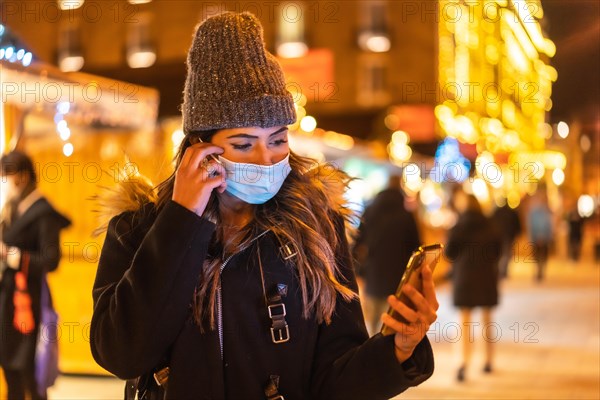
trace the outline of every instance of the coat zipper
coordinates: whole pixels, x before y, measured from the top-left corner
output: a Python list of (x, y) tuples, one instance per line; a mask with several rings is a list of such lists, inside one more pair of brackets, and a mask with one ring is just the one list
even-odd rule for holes
[[(241, 252), (231, 254), (222, 264), (220, 267), (219, 278), (219, 286), (217, 289), (216, 305), (217, 309), (217, 327), (219, 338), (221, 360), (223, 360), (223, 325), (222, 304), (221, 281), (221, 276), (224, 269), (229, 262), (233, 257)], [(264, 235), (268, 232), (268, 229), (252, 239), (248, 244), (250, 244)]]
[[(223, 360), (223, 333), (222, 310), (222, 304), (221, 285), (221, 281), (219, 277), (219, 286), (217, 290), (217, 296), (216, 300), (217, 304), (217, 319), (218, 331), (220, 347), (221, 360)], [(223, 270), (227, 264), (236, 253), (229, 256), (223, 263), (220, 268), (220, 277)]]

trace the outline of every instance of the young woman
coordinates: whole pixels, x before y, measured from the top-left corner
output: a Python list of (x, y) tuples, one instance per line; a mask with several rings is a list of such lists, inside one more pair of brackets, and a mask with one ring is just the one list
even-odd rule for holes
[[(47, 386), (42, 382), (37, 382), (35, 375), (35, 354), (40, 321), (40, 315), (43, 299), (51, 306), (46, 274), (56, 269), (60, 259), (60, 249), (59, 234), (62, 229), (70, 225), (70, 221), (55, 210), (37, 189), (36, 173), (31, 159), (25, 153), (14, 151), (0, 157), (0, 173), (2, 181), (1, 193), (7, 197), (0, 218), (0, 363), (7, 383), (8, 399), (13, 400), (24, 399), (27, 393), (30, 399), (45, 399)], [(31, 300), (31, 307), (24, 308), (30, 312), (25, 312), (24, 317), (15, 312), (14, 294), (17, 288), (21, 276), (26, 283), (27, 291)]]
[(338, 170), (314, 167), (313, 161), (296, 155), (289, 150), (287, 126), (296, 120), (294, 105), (277, 62), (264, 48), (261, 23), (250, 13), (225, 13), (207, 19), (197, 29), (188, 58), (188, 73), (184, 95), (183, 121), (186, 134), (179, 151), (174, 174), (158, 187), (158, 199), (110, 220), (94, 288), (95, 306), (91, 330), (91, 347), (98, 364), (126, 380), (158, 370), (167, 377), (166, 398), (245, 399), (386, 399), (426, 380), (433, 371), (432, 350), (424, 334), (436, 317), (437, 304), (431, 273), (424, 271), (425, 293), (407, 290), (417, 307), (415, 311), (391, 297), (390, 304), (412, 322), (408, 326), (386, 316), (382, 320), (397, 331), (396, 335), (368, 338), (358, 298), (345, 234), (342, 193), (348, 177)]
[(502, 240), (499, 232), (490, 219), (483, 214), (480, 204), (474, 195), (459, 190), (454, 193), (453, 204), (459, 215), (456, 225), (449, 232), (445, 251), (452, 264), (453, 301), (455, 306), (460, 309), (462, 327), (465, 334), (461, 336), (462, 354), (462, 361), (457, 374), (457, 381), (465, 381), (471, 359), (474, 339), (471, 335), (472, 313), (475, 308), (481, 307), (483, 332), (486, 343), (485, 348), (485, 363), (483, 369), (484, 373), (491, 373), (493, 368), (493, 341), (488, 339), (487, 329), (492, 325), (492, 310), (498, 303), (498, 286), (499, 274), (498, 269), (502, 246)]

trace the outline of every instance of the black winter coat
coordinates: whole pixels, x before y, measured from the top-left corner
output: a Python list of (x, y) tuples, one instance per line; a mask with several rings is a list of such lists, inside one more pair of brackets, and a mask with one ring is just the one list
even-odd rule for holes
[(32, 302), (32, 309), (35, 325), (34, 331), (29, 334), (25, 335), (14, 329), (13, 324), (14, 313), (13, 296), (15, 289), (15, 275), (16, 271), (5, 266), (0, 285), (0, 365), (7, 369), (21, 370), (33, 367), (40, 316), (42, 284), (46, 284), (46, 273), (56, 269), (60, 259), (60, 247), (59, 234), (62, 229), (70, 225), (70, 221), (55, 210), (45, 198), (41, 197), (36, 201), (20, 216), (13, 221), (11, 225), (2, 227), (2, 240), (9, 246), (17, 247), (23, 253), (29, 253), (30, 258), (27, 283)]
[(445, 252), (452, 266), (453, 297), (455, 306), (461, 307), (494, 306), (498, 304), (498, 264), (502, 243), (501, 235), (488, 218), (480, 212), (468, 211), (460, 216), (456, 224), (449, 232)]
[[(433, 373), (432, 349), (426, 338), (419, 344), (410, 360), (400, 365), (395, 358), (393, 338), (378, 335), (368, 340), (359, 302), (347, 303), (339, 299), (331, 325), (301, 318), (302, 302), (295, 270), (281, 258), (276, 238), (269, 232), (248, 249), (234, 256), (223, 270), (221, 278), (222, 296), (223, 345), (222, 357), (218, 331), (202, 332), (191, 319), (191, 301), (215, 225), (171, 200), (159, 213), (151, 203), (137, 213), (124, 213), (111, 220), (100, 259), (93, 293), (94, 309), (91, 327), (91, 346), (94, 357), (101, 366), (123, 379), (134, 378), (152, 369), (168, 353), (170, 372), (166, 397), (180, 399), (265, 399), (264, 388), (272, 374), (280, 376), (280, 393), (286, 400), (309, 399), (386, 399), (422, 382)], [(287, 295), (283, 297), (287, 312), (286, 318), (290, 331), (290, 341), (276, 345), (271, 339), (270, 321), (264, 299), (260, 274), (255, 258), (259, 246), (266, 284), (287, 284)], [(356, 291), (356, 284), (351, 267), (346, 241), (337, 257), (348, 285)], [(340, 219), (338, 232), (343, 239), (343, 224)]]
[(522, 228), (518, 212), (507, 205), (497, 208), (492, 216), (492, 221), (501, 234), (505, 246), (512, 246), (512, 244), (516, 238), (521, 232)]
[(366, 252), (365, 260), (358, 260), (358, 272), (365, 281), (365, 292), (371, 296), (385, 298), (396, 291), (397, 286), (400, 281), (412, 252), (420, 246), (420, 241), (416, 221), (412, 214), (405, 209), (404, 202), (404, 197), (399, 190), (387, 189), (378, 194), (369, 207), (365, 210), (355, 244), (355, 250), (364, 245)]

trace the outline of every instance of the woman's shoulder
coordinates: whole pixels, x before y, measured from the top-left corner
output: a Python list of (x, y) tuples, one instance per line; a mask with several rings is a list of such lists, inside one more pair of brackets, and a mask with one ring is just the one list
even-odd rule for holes
[(53, 224), (57, 225), (60, 229), (68, 227), (71, 223), (69, 219), (61, 213), (55, 209), (48, 199), (44, 195), (40, 195), (27, 209), (21, 218), (28, 221), (40, 221), (45, 218), (53, 221)]
[(346, 194), (350, 183), (353, 179), (344, 171), (332, 163), (318, 163), (306, 171), (305, 175), (308, 179), (304, 182), (311, 186), (318, 195), (312, 197), (308, 196), (307, 200), (317, 203), (331, 216), (335, 215), (342, 218), (352, 218)]
[(91, 198), (95, 203), (95, 210), (100, 226), (94, 230), (93, 235), (97, 236), (108, 230), (111, 226), (121, 232), (125, 232), (130, 230), (141, 222), (151, 217), (156, 214), (156, 205), (157, 197), (153, 186), (148, 179), (140, 175), (135, 177), (120, 181), (113, 187), (100, 187), (103, 189)]
[(132, 210), (125, 210), (111, 218), (108, 225), (108, 234), (115, 234), (119, 237), (126, 235), (131, 235), (137, 232), (146, 232), (151, 226), (156, 217), (158, 212), (156, 204), (152, 202), (142, 204), (138, 209)]

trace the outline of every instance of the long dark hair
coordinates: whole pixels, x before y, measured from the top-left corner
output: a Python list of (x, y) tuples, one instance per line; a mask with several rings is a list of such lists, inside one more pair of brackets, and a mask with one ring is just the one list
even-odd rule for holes
[(37, 177), (33, 163), (30, 157), (21, 151), (15, 150), (3, 155), (0, 159), (0, 176), (13, 175), (25, 173), (27, 181), (25, 186), (19, 196), (12, 198), (5, 204), (0, 217), (1, 224), (9, 225), (15, 217), (16, 211), (19, 203), (31, 193), (37, 186)]
[[(271, 231), (282, 245), (292, 245), (297, 253), (294, 262), (300, 285), (303, 303), (303, 317), (308, 318), (314, 315), (318, 321), (329, 323), (334, 312), (338, 295), (347, 302), (355, 298), (357, 294), (340, 282), (341, 275), (336, 258), (336, 251), (344, 238), (338, 237), (333, 221), (332, 196), (341, 194), (333, 194), (323, 183), (324, 179), (338, 179), (337, 186), (345, 187), (350, 179), (346, 174), (336, 168), (329, 168), (327, 177), (318, 176), (323, 170), (315, 167), (317, 161), (290, 153), (291, 171), (277, 195), (265, 204), (255, 206), (253, 220), (244, 229), (242, 240), (233, 251), (237, 252), (249, 247), (253, 238), (267, 230)], [(202, 321), (206, 321), (212, 330), (215, 326), (215, 308), (221, 258), (206, 259), (194, 300), (194, 319), (203, 330)], [(183, 140), (176, 157), (176, 170), (179, 165), (186, 149), (197, 141), (198, 137), (208, 143), (216, 131), (189, 133)], [(158, 186), (157, 209), (162, 208), (172, 197), (175, 175), (174, 173)], [(217, 224), (217, 241), (224, 241), (219, 222), (218, 197), (213, 195), (207, 206), (204, 216)]]

